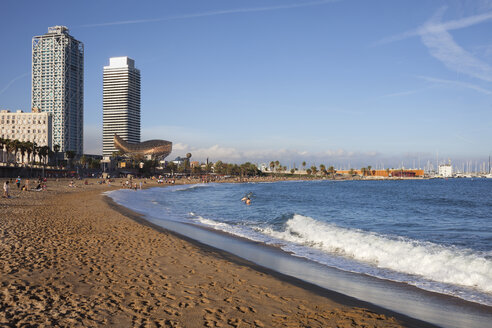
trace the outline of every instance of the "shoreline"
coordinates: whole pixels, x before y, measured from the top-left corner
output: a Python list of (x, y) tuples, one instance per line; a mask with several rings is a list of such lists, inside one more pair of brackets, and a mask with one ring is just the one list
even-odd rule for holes
[[(248, 262), (257, 270), (266, 270), (273, 275), (279, 275), (280, 279), (294, 279), (308, 285), (310, 290), (314, 289), (327, 291), (361, 303), (376, 312), (394, 316), (400, 316), (421, 322), (416, 326), (425, 327), (435, 325), (449, 327), (484, 327), (492, 318), (491, 307), (486, 305), (465, 300), (458, 297), (427, 290), (401, 282), (345, 271), (320, 264), (301, 257), (294, 256), (280, 248), (241, 237), (195, 224), (163, 220), (146, 216), (113, 201), (109, 195), (106, 200), (124, 211), (128, 211), (134, 220), (160, 231), (168, 231), (201, 247), (208, 247), (214, 249), (220, 253), (224, 252), (237, 259)], [(282, 262), (279, 267), (275, 262)]]
[[(68, 188), (69, 179), (56, 182), (48, 180), (48, 192), (14, 193), (14, 199), (1, 199), (0, 232), (0, 282), (0, 325), (17, 326), (33, 324), (76, 326), (236, 327), (312, 326), (316, 327), (333, 326), (348, 327), (364, 325), (368, 327), (433, 327), (431, 325), (279, 273), (162, 228), (158, 228), (138, 214), (118, 204), (110, 205), (104, 191), (120, 189), (118, 184), (111, 186), (94, 184), (77, 188)], [(166, 186), (150, 182), (145, 188)]]
[[(152, 222), (146, 219), (144, 215), (117, 203), (108, 196), (104, 194), (105, 202), (116, 211), (142, 225), (147, 226), (161, 233), (169, 233), (198, 247), (214, 253), (217, 256), (239, 265), (248, 267), (256, 271), (263, 273), (290, 284), (316, 294), (327, 298), (343, 305), (353, 307), (362, 307), (372, 312), (382, 314), (389, 317), (394, 317), (405, 327), (414, 327), (427, 328), (439, 327), (430, 323), (414, 318), (405, 315), (365, 301), (320, 286), (292, 276), (281, 273), (265, 266), (260, 265), (238, 256), (223, 249), (206, 244), (175, 231), (167, 229)], [(263, 247), (275, 249), (276, 252), (286, 253), (286, 252), (273, 246), (267, 245)], [(215, 231), (210, 232), (228, 235), (226, 232)], [(234, 238), (241, 238), (234, 236), (230, 236)]]

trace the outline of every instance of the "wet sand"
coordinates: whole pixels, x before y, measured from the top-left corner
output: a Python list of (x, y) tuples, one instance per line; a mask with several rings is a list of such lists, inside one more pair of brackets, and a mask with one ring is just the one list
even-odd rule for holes
[[(71, 326), (163, 327), (423, 327), (425, 324), (273, 272), (223, 252), (180, 237), (162, 229), (156, 229), (136, 214), (108, 202), (102, 192), (115, 189), (120, 186), (97, 185), (93, 179), (88, 186), (78, 183), (78, 188), (70, 188), (67, 180), (58, 182), (48, 181), (48, 190), (41, 192), (21, 192), (13, 185), (11, 199), (0, 198), (0, 326)], [(154, 186), (153, 181), (145, 186)]]

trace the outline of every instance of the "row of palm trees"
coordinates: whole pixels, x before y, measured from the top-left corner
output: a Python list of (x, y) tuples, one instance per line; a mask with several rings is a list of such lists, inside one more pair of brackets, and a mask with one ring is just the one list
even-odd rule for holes
[[(337, 172), (333, 165), (328, 167), (328, 168), (323, 164), (319, 165), (319, 169), (318, 167), (314, 165), (309, 168), (306, 169), (306, 163), (304, 160), (302, 163), (303, 170), (309, 175), (318, 175), (319, 172), (322, 175), (326, 176), (330, 175), (332, 178), (334, 177), (336, 172)], [(276, 161), (272, 161), (269, 163), (270, 171), (273, 172), (277, 171), (278, 172), (286, 172), (287, 168), (286, 166), (282, 166), (280, 162), (278, 160)], [(297, 171), (297, 168), (290, 169), (290, 173), (293, 174)]]
[[(25, 141), (21, 141), (16, 139), (0, 138), (0, 149), (3, 150), (2, 159), (1, 157), (2, 162), (8, 162), (10, 155), (13, 155), (13, 162), (17, 162), (18, 155), (20, 152), (20, 163), (31, 163), (33, 164), (37, 155), (39, 159), (43, 164), (47, 164), (50, 157), (57, 154), (60, 149), (59, 145), (53, 146), (54, 152), (47, 146), (38, 146), (35, 142)], [(27, 154), (27, 161), (24, 160)]]
[[(328, 176), (329, 174), (333, 179), (334, 177), (336, 172), (337, 172), (334, 166), (330, 166), (327, 168), (324, 164), (320, 164), (318, 170), (318, 167), (314, 166), (314, 165), (309, 168), (305, 170), (308, 175), (316, 175), (319, 173), (324, 176)], [(305, 167), (305, 162), (303, 162), (303, 167)]]

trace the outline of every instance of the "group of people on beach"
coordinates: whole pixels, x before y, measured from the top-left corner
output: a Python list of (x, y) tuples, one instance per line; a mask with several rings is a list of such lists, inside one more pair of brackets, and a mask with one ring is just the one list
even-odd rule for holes
[(135, 190), (139, 189), (141, 190), (143, 186), (143, 184), (141, 180), (138, 185), (137, 182), (132, 181), (132, 179), (129, 180), (126, 180), (123, 184), (123, 180), (122, 183), (121, 181), (122, 187)]
[[(46, 190), (46, 179), (40, 178), (39, 177), (38, 184), (35, 188), (31, 189), (30, 188), (30, 180), (28, 179), (25, 180), (25, 184), (21, 186), (22, 179), (19, 175), (15, 180), (15, 183), (18, 189), (22, 191), (31, 191), (29, 190), (39, 191)], [(3, 198), (10, 198), (10, 187), (12, 180), (12, 179), (5, 181), (3, 187)]]

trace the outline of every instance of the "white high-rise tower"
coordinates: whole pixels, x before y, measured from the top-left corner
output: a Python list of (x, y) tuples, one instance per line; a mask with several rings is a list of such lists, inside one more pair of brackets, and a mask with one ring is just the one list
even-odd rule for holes
[(114, 134), (117, 134), (124, 140), (131, 143), (140, 143), (140, 71), (134, 67), (134, 60), (127, 57), (112, 57), (110, 60), (110, 65), (104, 67), (103, 76), (103, 156), (111, 156), (113, 152), (117, 151), (113, 143)]
[(69, 150), (74, 151), (78, 154), (83, 154), (83, 84), (84, 80), (83, 71), (84, 48), (82, 43), (70, 36), (67, 27), (61, 26), (48, 27), (48, 34), (33, 37), (32, 42), (32, 103), (31, 108), (38, 108), (43, 112), (52, 113), (52, 146), (59, 145), (62, 152)]

